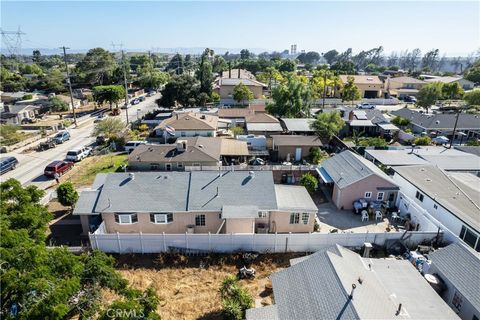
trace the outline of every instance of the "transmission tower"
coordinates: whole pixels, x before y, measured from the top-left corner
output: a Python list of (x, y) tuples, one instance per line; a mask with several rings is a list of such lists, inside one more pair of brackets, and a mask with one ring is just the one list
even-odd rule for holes
[(1, 29), (0, 30), (2, 37), (2, 41), (9, 55), (16, 57), (20, 56), (21, 54), (22, 40), (22, 36), (26, 35), (26, 33), (22, 32), (20, 26), (19, 26), (17, 31), (8, 31)]

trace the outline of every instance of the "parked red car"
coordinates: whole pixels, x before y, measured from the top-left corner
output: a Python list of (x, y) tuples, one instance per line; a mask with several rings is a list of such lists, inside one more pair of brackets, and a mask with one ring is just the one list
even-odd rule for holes
[(48, 177), (54, 177), (55, 173), (56, 173), (60, 176), (64, 174), (65, 172), (69, 170), (74, 166), (73, 162), (57, 160), (58, 161), (54, 161), (47, 166), (46, 167), (44, 171), (44, 175)]

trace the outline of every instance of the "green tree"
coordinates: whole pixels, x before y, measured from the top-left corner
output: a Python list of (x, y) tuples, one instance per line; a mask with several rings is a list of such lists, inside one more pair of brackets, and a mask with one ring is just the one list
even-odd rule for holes
[(345, 83), (341, 92), (342, 97), (342, 101), (351, 101), (352, 107), (355, 100), (359, 100), (361, 97), (361, 93), (359, 89), (354, 83), (354, 77), (349, 76), (347, 79), (347, 83)]
[(234, 100), (240, 103), (241, 102), (243, 106), (246, 102), (244, 101), (248, 101), (253, 100), (254, 96), (252, 92), (246, 85), (241, 82), (239, 84), (235, 86), (233, 92), (233, 96)]
[(179, 75), (183, 74), (184, 70), (184, 61), (183, 56), (179, 54), (175, 54), (165, 67), (165, 71)]
[(213, 76), (212, 65), (209, 58), (213, 56), (213, 50), (206, 48), (203, 53), (200, 59), (200, 64), (196, 74), (200, 84), (200, 88), (199, 89), (200, 93), (205, 93), (209, 96), (211, 95), (212, 91)]
[(296, 65), (295, 61), (288, 59), (284, 59), (286, 60), (282, 60), (282, 61), (278, 67), (278, 70), (282, 72), (294, 72), (296, 69)]
[(391, 120), (391, 124), (392, 123), (398, 126), (403, 127), (404, 127), (410, 124), (410, 120), (409, 119), (398, 116), (395, 117), (395, 118)]
[(442, 98), (442, 88), (443, 84), (440, 82), (435, 82), (427, 85), (420, 89), (417, 95), (417, 105), (425, 109), (427, 113), (430, 106), (434, 105), (438, 100)]
[(117, 118), (108, 118), (104, 120), (96, 123), (93, 130), (92, 135), (94, 137), (102, 135), (109, 137), (117, 136), (125, 129), (125, 125), (121, 119)]
[(197, 80), (193, 77), (187, 74), (184, 74), (179, 76), (173, 76), (161, 92), (162, 96), (156, 103), (160, 106), (169, 108), (172, 107), (176, 107), (177, 102), (184, 107), (191, 106), (195, 106), (199, 92), (199, 84)]
[(204, 106), (209, 102), (211, 101), (211, 97), (206, 93), (205, 92), (201, 92), (198, 96), (197, 99), (198, 103), (200, 106)]
[(330, 50), (323, 54), (323, 56), (327, 61), (328, 64), (332, 65), (336, 60), (339, 54), (338, 51), (334, 50)]
[(57, 97), (54, 96), (49, 98), (49, 105), (50, 111), (55, 112), (64, 112), (69, 110), (69, 104)]
[(93, 88), (93, 98), (98, 104), (102, 104), (106, 102), (110, 104), (110, 110), (112, 110), (115, 103), (118, 108), (118, 102), (125, 97), (125, 88), (121, 85), (107, 85), (103, 86), (97, 86)]
[(229, 320), (240, 320), (244, 319), (246, 310), (252, 307), (254, 301), (252, 297), (247, 290), (240, 286), (237, 278), (233, 276), (229, 276), (225, 278), (219, 290), (222, 301), (224, 317)]
[(325, 112), (319, 113), (314, 121), (309, 125), (315, 132), (318, 137), (322, 139), (329, 140), (340, 131), (343, 127), (345, 123), (338, 112), (333, 111), (331, 112)]
[(220, 95), (216, 92), (212, 92), (211, 96), (211, 100), (215, 103), (219, 103), (220, 101)]
[(309, 193), (314, 193), (318, 186), (318, 180), (313, 175), (309, 173), (306, 173), (302, 175), (300, 179), (300, 184), (306, 188)]
[(289, 77), (286, 83), (278, 86), (272, 90), (272, 98), (273, 102), (268, 103), (266, 108), (268, 112), (278, 117), (288, 117), (297, 118), (310, 117), (310, 109), (313, 103), (313, 92), (312, 88), (309, 84), (302, 81), (302, 79), (294, 77)]
[(244, 134), (244, 130), (243, 128), (239, 126), (235, 126), (235, 127), (230, 128), (230, 130), (234, 136), (235, 139), (238, 135)]
[(91, 86), (108, 84), (112, 81), (114, 70), (118, 67), (114, 56), (115, 55), (102, 48), (95, 48), (88, 51), (81, 61), (78, 62), (75, 68), (76, 82), (89, 84)]
[(464, 73), (464, 78), (475, 83), (476, 85), (480, 84), (480, 60), (479, 60), (473, 64), (473, 66), (466, 70), (465, 75)]
[(309, 158), (312, 164), (319, 164), (325, 159), (328, 157), (328, 154), (317, 147), (312, 147), (310, 150)]
[(41, 62), (42, 58), (41, 54), (39, 50), (33, 50), (32, 57), (32, 61), (35, 63), (37, 63)]
[(141, 74), (139, 78), (139, 83), (142, 88), (148, 88), (157, 89), (162, 85), (168, 82), (171, 76), (167, 73), (156, 70), (151, 70), (151, 71)]
[(422, 137), (419, 137), (413, 140), (413, 144), (417, 145), (418, 146), (425, 146), (430, 145), (432, 141), (430, 137), (426, 136)]
[(463, 98), (469, 106), (480, 106), (480, 89), (476, 89), (465, 93)]
[(443, 84), (442, 89), (442, 94), (444, 99), (454, 100), (455, 99), (459, 99), (463, 97), (464, 91), (463, 89), (458, 82), (451, 82), (453, 83), (449, 83)]
[(60, 184), (57, 189), (57, 196), (60, 203), (64, 206), (68, 206), (72, 208), (72, 211), (75, 205), (78, 200), (79, 196), (74, 186), (71, 182), (67, 182)]
[(301, 53), (298, 57), (297, 55), (297, 60), (304, 64), (313, 64), (317, 63), (320, 59), (320, 56), (318, 52), (311, 51), (306, 53)]

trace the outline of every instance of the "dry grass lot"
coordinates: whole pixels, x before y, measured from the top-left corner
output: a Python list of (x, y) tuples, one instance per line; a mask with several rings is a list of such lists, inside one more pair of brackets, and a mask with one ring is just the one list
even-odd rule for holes
[(119, 154), (111, 153), (111, 154), (96, 156), (92, 156), (85, 159), (80, 162), (75, 164), (74, 168), (61, 177), (61, 182), (70, 181), (77, 187), (81, 187), (90, 186), (98, 173), (108, 173), (117, 171), (124, 163), (125, 165), (128, 156), (125, 154)]
[[(222, 307), (218, 290), (225, 276), (237, 274), (240, 260), (240, 254), (229, 255), (223, 254), (217, 254), (204, 257), (189, 257), (172, 254), (164, 255), (123, 255), (117, 257), (118, 270), (130, 283), (134, 287), (142, 290), (152, 285), (161, 300), (158, 312), (163, 319), (222, 319), (221, 311)], [(265, 305), (272, 304), (271, 293), (265, 290), (265, 286), (269, 283), (268, 275), (289, 266), (289, 259), (303, 255), (296, 253), (270, 254), (261, 255), (253, 262), (252, 267), (256, 269), (257, 275), (254, 280), (241, 280), (240, 284), (251, 293), (255, 301)], [(118, 297), (111, 292), (103, 291), (104, 304), (111, 302)]]

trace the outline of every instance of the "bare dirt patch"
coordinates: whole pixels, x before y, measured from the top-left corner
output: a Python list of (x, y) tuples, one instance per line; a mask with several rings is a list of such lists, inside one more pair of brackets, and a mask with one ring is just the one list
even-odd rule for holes
[[(241, 264), (241, 254), (214, 254), (204, 257), (189, 257), (171, 254), (164, 254), (160, 255), (125, 255), (117, 256), (117, 269), (130, 283), (135, 288), (143, 290), (150, 286), (154, 288), (161, 300), (158, 312), (163, 319), (223, 319), (221, 311), (222, 307), (218, 290), (223, 280), (229, 275), (236, 275)], [(273, 273), (289, 266), (289, 260), (303, 255), (296, 253), (286, 254), (268, 254), (260, 255), (253, 262), (251, 266), (256, 270), (256, 278), (252, 280), (240, 280), (240, 284), (250, 292), (256, 302), (265, 305), (273, 303), (268, 277)], [(108, 292), (103, 292), (104, 304), (109, 303), (115, 299), (115, 295)]]

